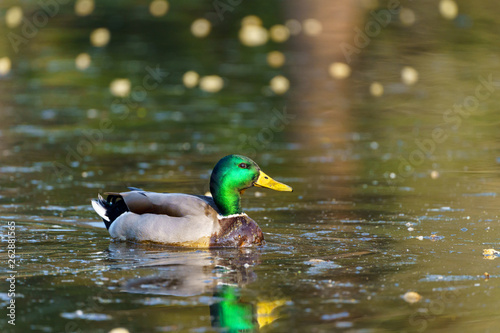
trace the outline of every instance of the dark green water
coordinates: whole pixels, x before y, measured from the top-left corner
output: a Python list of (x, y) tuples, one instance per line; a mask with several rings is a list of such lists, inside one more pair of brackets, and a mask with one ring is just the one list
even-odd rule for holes
[[(404, 26), (397, 15), (352, 56), (350, 76), (342, 81), (328, 76), (329, 65), (336, 61), (347, 62), (340, 44), (359, 42), (356, 31), (375, 19), (364, 6), (354, 1), (282, 2), (241, 2), (218, 18), (210, 1), (172, 1), (167, 15), (155, 19), (149, 14), (147, 1), (99, 1), (91, 16), (75, 16), (73, 2), (60, 5), (58, 12), (15, 50), (8, 38), (10, 32), (23, 37), (23, 25), (10, 29), (5, 24), (6, 11), (18, 2), (5, 0), (0, 6), (0, 58), (8, 56), (12, 63), (10, 72), (0, 78), (0, 217), (2, 236), (0, 259), (1, 332), (107, 332), (119, 326), (134, 332), (218, 332), (222, 331), (303, 332), (496, 332), (499, 324), (499, 260), (483, 260), (482, 249), (499, 249), (498, 198), (500, 151), (500, 69), (497, 3), (490, 1), (479, 4), (458, 0), (459, 15), (453, 20), (444, 19), (434, 1), (402, 2), (401, 8), (413, 9), (415, 24)], [(105, 191), (123, 191), (128, 185), (158, 191), (204, 194), (208, 189), (209, 173), (219, 158), (231, 153), (248, 154), (272, 177), (294, 187), (293, 194), (256, 189), (246, 191), (242, 207), (264, 230), (266, 246), (242, 250), (193, 250), (113, 242), (90, 206), (90, 199)], [(251, 14), (259, 16), (267, 29), (286, 20), (316, 18), (323, 24), (322, 34), (293, 36), (285, 43), (272, 42), (250, 49), (238, 41), (241, 18)], [(8, 324), (8, 222), (15, 221), (16, 326)], [(214, 94), (183, 87), (182, 74), (193, 69), (203, 76), (217, 74), (225, 80), (224, 89)], [(115, 78), (129, 78), (133, 93), (127, 98), (113, 97), (108, 87)], [(202, 40), (189, 33), (191, 23), (202, 16), (213, 22), (211, 34)], [(100, 26), (109, 28), (111, 41), (103, 48), (90, 46), (89, 33)], [(274, 95), (268, 83), (276, 75), (288, 76), (291, 86), (285, 95)], [(266, 53), (277, 49), (288, 58), (285, 67), (274, 69), (266, 64)], [(405, 65), (415, 68), (420, 76), (414, 86), (401, 83), (401, 70)], [(22, 2), (24, 18), (32, 19), (42, 8), (34, 1)], [(86, 71), (75, 69), (75, 57), (84, 51), (93, 59)], [(145, 89), (143, 79), (159, 68), (155, 88)], [(369, 86), (376, 81), (385, 87), (382, 97), (371, 96)], [(416, 303), (406, 302), (402, 295), (411, 291), (423, 297)], [(380, 0), (378, 13), (388, 6)]]

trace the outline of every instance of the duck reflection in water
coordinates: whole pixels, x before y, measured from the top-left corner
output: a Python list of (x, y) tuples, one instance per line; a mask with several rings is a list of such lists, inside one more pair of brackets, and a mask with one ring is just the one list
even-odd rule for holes
[(286, 299), (278, 299), (270, 301), (266, 301), (248, 302), (242, 301), (239, 288), (229, 285), (224, 285), (218, 287), (214, 296), (218, 297), (219, 301), (213, 303), (210, 307), (210, 311), (212, 326), (224, 328), (230, 332), (245, 332), (256, 331), (257, 329), (270, 324), (280, 317), (275, 309), (285, 305)]
[[(261, 249), (230, 249), (190, 250), (179, 248), (171, 248), (167, 251), (162, 247), (155, 244), (150, 245), (114, 242), (109, 245), (109, 259), (126, 268), (134, 267), (134, 269), (124, 269), (124, 274), (130, 274), (122, 285), (122, 291), (130, 293), (164, 296), (172, 296), (186, 298), (206, 294), (212, 295), (203, 300), (201, 306), (206, 305), (210, 316), (210, 326), (219, 327), (228, 332), (247, 332), (254, 331), (278, 319), (278, 308), (286, 303), (286, 299), (248, 299), (242, 300), (241, 292), (246, 284), (257, 281), (257, 276), (252, 268), (260, 263)], [(169, 304), (171, 300), (166, 299), (164, 304)], [(198, 304), (203, 298), (196, 298)]]

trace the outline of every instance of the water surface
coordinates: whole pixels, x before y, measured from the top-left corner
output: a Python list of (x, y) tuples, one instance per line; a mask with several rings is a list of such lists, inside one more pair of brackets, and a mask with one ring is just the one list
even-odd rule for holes
[[(1, 121), (0, 212), (2, 222), (1, 277), (7, 279), (7, 224), (16, 223), (16, 327), (0, 320), (1, 332), (106, 332), (121, 326), (132, 332), (202, 332), (247, 330), (312, 332), (459, 331), (494, 332), (498, 326), (498, 259), (483, 260), (482, 249), (500, 248), (497, 227), (499, 144), (498, 83), (500, 79), (496, 11), (492, 1), (479, 5), (458, 1), (459, 15), (454, 21), (442, 18), (435, 2), (407, 3), (417, 19), (412, 26), (403, 25), (397, 15), (350, 61), (351, 75), (342, 81), (328, 75), (328, 66), (335, 61), (347, 62), (338, 45), (354, 42), (356, 28), (362, 29), (374, 18), (360, 2), (320, 1), (315, 4), (270, 2), (243, 3), (216, 20), (211, 3), (198, 1), (172, 3), (167, 16), (153, 19), (144, 3), (130, 0), (119, 6), (104, 0), (89, 17), (76, 17), (72, 5), (62, 5), (60, 12), (16, 53), (5, 39), (0, 42), (0, 56), (9, 56), (13, 63), (10, 73), (0, 78)], [(219, 158), (231, 153), (248, 154), (271, 176), (294, 187), (293, 194), (257, 189), (246, 191), (242, 207), (264, 230), (266, 246), (250, 249), (193, 250), (112, 241), (89, 204), (98, 193), (125, 190), (128, 185), (150, 190), (199, 194), (207, 193), (210, 171)], [(283, 44), (271, 42), (256, 48), (243, 47), (237, 37), (241, 19), (250, 13), (260, 16), (266, 28), (293, 19), (317, 18), (323, 25), (323, 32), (315, 37), (301, 33)], [(129, 78), (133, 87), (140, 87), (149, 69), (161, 69), (157, 87), (126, 98), (113, 97), (108, 89), (112, 79)], [(221, 75), (226, 85), (218, 94), (183, 87), (182, 74), (191, 69), (203, 75)], [(194, 38), (189, 30), (192, 20), (205, 16), (214, 22), (211, 34), (205, 39)], [(110, 44), (100, 49), (89, 44), (89, 32), (103, 25), (111, 31)], [(489, 96), (467, 112), (465, 106), (484, 80), (494, 80)], [(290, 78), (291, 90), (279, 97), (269, 89), (269, 79), (279, 74)], [(278, 49), (288, 57), (284, 68), (269, 68), (265, 54)], [(413, 86), (400, 81), (403, 66), (415, 67), (420, 77)], [(85, 71), (76, 70), (73, 60), (83, 51), (92, 56), (92, 65)], [(31, 17), (40, 9), (35, 1), (23, 3), (24, 16)], [(385, 92), (378, 98), (369, 93), (372, 82), (382, 83)], [(4, 309), (8, 303), (8, 283), (2, 283), (0, 303)], [(414, 304), (403, 297), (408, 292), (417, 292), (422, 298)], [(21, 33), (21, 27), (10, 29), (2, 24), (1, 31)], [(2, 15), (14, 2), (1, 4)], [(284, 124), (272, 131), (277, 118)]]

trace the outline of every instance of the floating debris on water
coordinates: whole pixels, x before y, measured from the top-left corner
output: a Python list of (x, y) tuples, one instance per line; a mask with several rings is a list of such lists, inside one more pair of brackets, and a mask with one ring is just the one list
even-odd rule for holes
[(433, 241), (441, 240), (444, 239), (444, 236), (440, 236), (435, 234), (431, 234), (433, 235), (429, 236), (429, 239)]
[(405, 301), (411, 304), (419, 302), (422, 298), (422, 296), (416, 292), (411, 291), (406, 293), (402, 296)]
[(306, 263), (310, 263), (313, 264), (325, 262), (325, 260), (321, 259), (311, 259)]
[(483, 253), (484, 259), (488, 259), (491, 260), (495, 259), (500, 256), (500, 251), (499, 251), (492, 249), (483, 249)]

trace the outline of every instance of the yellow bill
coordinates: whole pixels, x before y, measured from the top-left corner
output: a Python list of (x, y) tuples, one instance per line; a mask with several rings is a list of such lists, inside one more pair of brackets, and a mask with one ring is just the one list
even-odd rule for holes
[(263, 172), (261, 170), (258, 178), (254, 185), (260, 187), (267, 188), (278, 191), (288, 191), (290, 192), (294, 190), (289, 186), (285, 184), (278, 182), (274, 180)]

